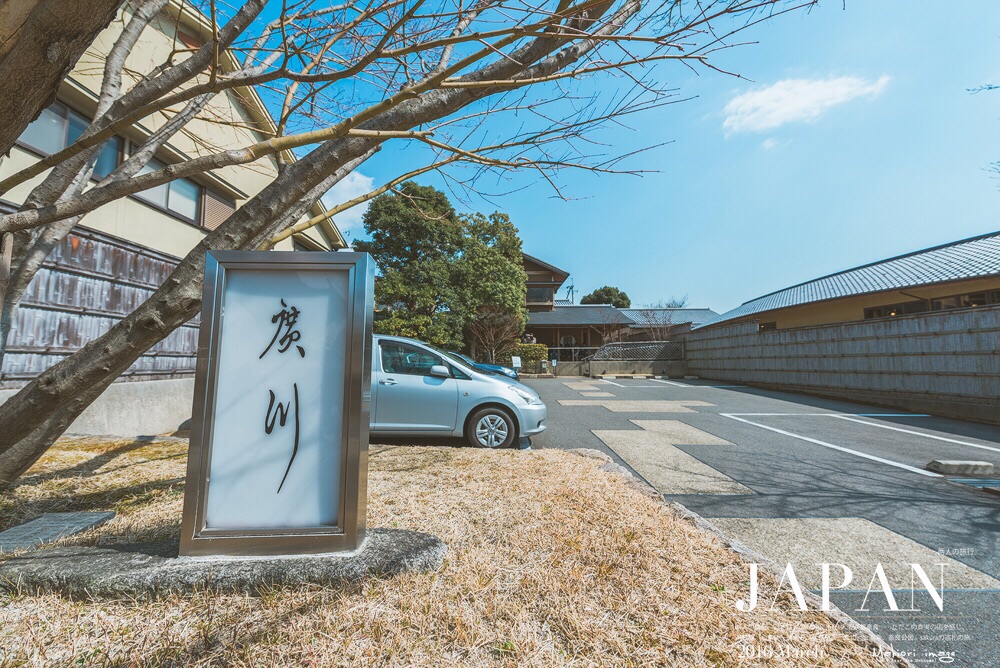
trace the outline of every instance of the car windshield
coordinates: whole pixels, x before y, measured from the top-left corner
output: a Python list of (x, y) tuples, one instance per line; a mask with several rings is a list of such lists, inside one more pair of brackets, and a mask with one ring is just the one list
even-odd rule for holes
[(451, 351), (446, 352), (452, 359), (456, 359), (469, 365), (475, 365), (476, 363), (469, 357), (457, 352)]
[(461, 355), (439, 349), (429, 344), (423, 344), (428, 348), (449, 360), (459, 364), (462, 368), (474, 371), (473, 364), (469, 359)]

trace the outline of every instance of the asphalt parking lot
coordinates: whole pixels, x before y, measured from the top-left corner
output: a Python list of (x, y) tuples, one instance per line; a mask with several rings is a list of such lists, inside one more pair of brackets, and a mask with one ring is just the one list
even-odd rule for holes
[[(917, 665), (994, 666), (1000, 653), (1000, 498), (972, 485), (985, 483), (962, 476), (940, 476), (923, 469), (933, 459), (981, 460), (995, 464), (1000, 479), (1000, 428), (852, 403), (696, 380), (634, 379), (597, 380), (563, 378), (527, 380), (549, 405), (548, 431), (532, 439), (533, 448), (594, 448), (605, 452), (646, 480), (662, 494), (709, 519), (723, 531), (781, 564), (792, 563), (804, 588), (820, 589), (820, 563), (846, 564), (854, 573), (853, 582), (830, 597), (834, 604), (871, 628)], [(916, 580), (917, 595), (911, 600), (911, 565), (918, 562), (938, 589), (943, 579), (943, 612)], [(864, 596), (881, 562), (900, 610), (892, 612), (876, 580), (866, 602)], [(842, 571), (833, 569), (834, 588)]]

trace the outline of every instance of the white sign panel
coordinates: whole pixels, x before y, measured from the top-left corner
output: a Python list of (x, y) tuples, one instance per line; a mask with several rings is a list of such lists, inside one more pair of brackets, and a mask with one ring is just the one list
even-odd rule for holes
[(520, 356), (511, 356), (512, 363), (512, 367), (516, 370), (522, 368), (522, 362)]
[(198, 370), (181, 543), (181, 554), (283, 554), (356, 549), (364, 535), (367, 439), (369, 423), (373, 265), (367, 253), (221, 252), (208, 254)]
[(344, 391), (344, 360), (347, 334), (342, 315), (347, 300), (347, 276), (345, 272), (290, 271), (279, 273), (251, 270), (230, 272), (225, 296), (217, 373), (216, 406), (208, 474), (211, 484), (206, 501), (206, 527), (210, 529), (237, 529), (273, 527), (336, 526), (338, 510), (340, 454), (339, 440), (329, 436), (341, 434)]

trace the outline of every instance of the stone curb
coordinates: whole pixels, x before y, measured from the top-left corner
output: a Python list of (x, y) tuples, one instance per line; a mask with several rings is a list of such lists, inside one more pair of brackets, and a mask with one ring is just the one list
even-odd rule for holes
[(238, 558), (201, 558), (177, 557), (178, 541), (101, 547), (65, 547), (37, 550), (0, 564), (0, 590), (11, 592), (51, 592), (78, 598), (113, 598), (146, 599), (176, 592), (212, 591), (256, 595), (265, 587), (354, 582), (373, 576), (387, 576), (410, 572), (431, 572), (439, 569), (447, 552), (447, 545), (434, 535), (399, 529), (369, 529), (365, 543), (357, 553)]
[(924, 469), (944, 475), (989, 476), (994, 475), (994, 464), (984, 461), (962, 460), (933, 460), (926, 465)]
[(628, 469), (612, 461), (610, 457), (599, 450), (586, 448), (577, 448), (569, 450), (573, 454), (598, 461), (600, 470), (622, 476), (630, 487), (641, 494), (654, 500), (662, 502), (662, 496), (642, 478), (636, 476)]
[[(702, 530), (712, 534), (747, 563), (755, 563), (774, 574), (780, 581), (784, 570), (772, 560), (739, 541), (728, 536), (708, 520), (679, 503), (666, 501), (661, 494), (645, 481), (638, 478), (625, 468), (612, 462), (611, 458), (597, 450), (581, 448), (567, 450), (582, 457), (598, 460), (602, 458), (608, 460), (598, 468), (606, 472), (622, 475), (633, 489), (653, 498), (680, 518), (690, 522)], [(873, 646), (879, 649), (886, 665), (898, 668), (914, 668), (909, 661), (897, 653), (879, 636), (831, 603), (829, 612), (821, 610), (821, 598), (808, 590), (803, 590), (803, 595), (811, 610), (825, 614), (833, 620), (836, 626), (858, 643), (869, 647)]]
[(603, 465), (611, 462), (612, 460), (608, 455), (596, 449), (588, 448), (574, 448), (567, 451), (579, 456), (599, 461)]

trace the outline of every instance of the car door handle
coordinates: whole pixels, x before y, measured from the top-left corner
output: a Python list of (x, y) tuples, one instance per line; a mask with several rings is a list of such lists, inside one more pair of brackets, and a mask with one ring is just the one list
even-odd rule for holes
[(378, 381), (380, 382), (378, 383), (385, 385), (394, 385), (398, 384), (396, 380), (390, 379), (383, 379)]

